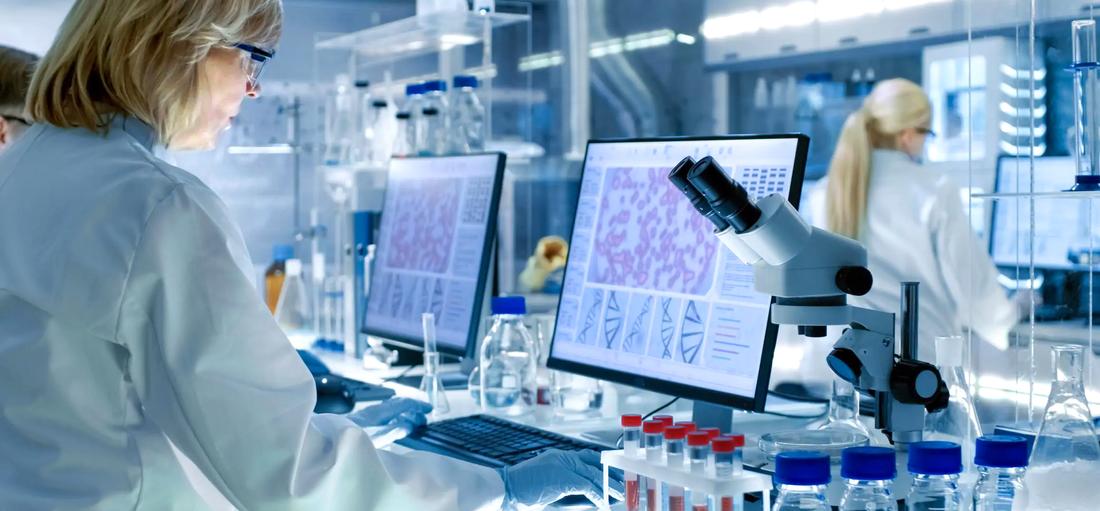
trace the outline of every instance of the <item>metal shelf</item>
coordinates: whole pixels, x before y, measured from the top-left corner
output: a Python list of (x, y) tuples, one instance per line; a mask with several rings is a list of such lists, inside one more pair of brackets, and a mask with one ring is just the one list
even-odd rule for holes
[(530, 16), (525, 14), (499, 13), (482, 14), (470, 11), (460, 12), (436, 13), (411, 17), (320, 41), (315, 44), (316, 49), (354, 51), (377, 62), (396, 60), (445, 51), (455, 47), (475, 44), (482, 41), (487, 21), (493, 29), (530, 20)]
[(1100, 199), (1100, 191), (1058, 191), (1056, 192), (1012, 193), (995, 193), (973, 194), (972, 197), (978, 199), (994, 200), (1007, 199), (1027, 199), (1025, 198), (1046, 199), (1078, 200), (1085, 199)]

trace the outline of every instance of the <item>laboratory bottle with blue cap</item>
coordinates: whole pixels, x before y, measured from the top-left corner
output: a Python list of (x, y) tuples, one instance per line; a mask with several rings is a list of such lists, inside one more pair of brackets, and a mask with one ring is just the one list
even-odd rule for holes
[(1024, 511), (1029, 509), (1028, 495), (1024, 482), (1024, 477), (1028, 461), (1028, 441), (1023, 437), (1007, 435), (988, 435), (979, 438), (976, 443), (974, 463), (979, 473), (979, 479), (975, 487), (973, 501), (973, 511)]
[(908, 469), (912, 477), (912, 484), (906, 500), (907, 511), (959, 511), (963, 509), (962, 491), (959, 485), (960, 475), (963, 469), (961, 448), (957, 443), (942, 441), (927, 441), (911, 444), (909, 448)]
[(478, 371), (479, 400), (482, 410), (507, 415), (520, 415), (530, 411), (535, 402), (535, 379), (539, 352), (537, 345), (523, 321), (526, 310), (524, 297), (497, 297), (492, 300), (492, 325), (480, 348)]
[(897, 511), (897, 501), (890, 490), (897, 473), (895, 452), (892, 448), (867, 446), (847, 448), (841, 452), (841, 475), (845, 480), (845, 490), (840, 503), (840, 511)]
[(773, 479), (778, 493), (772, 511), (830, 511), (830, 507), (824, 494), (831, 478), (829, 457), (824, 453), (805, 451), (793, 451), (777, 454), (775, 461), (775, 473)]

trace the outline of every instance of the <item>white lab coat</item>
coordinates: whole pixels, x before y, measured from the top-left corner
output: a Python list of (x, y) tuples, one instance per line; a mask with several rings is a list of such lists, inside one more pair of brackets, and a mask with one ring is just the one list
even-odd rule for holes
[[(871, 292), (862, 297), (849, 297), (849, 304), (898, 314), (900, 306), (900, 282), (920, 281), (918, 334), (920, 359), (935, 363), (935, 336), (964, 335), (967, 328), (982, 340), (1007, 350), (1009, 332), (1018, 320), (1017, 308), (997, 281), (997, 271), (987, 254), (987, 245), (975, 235), (960, 198), (960, 188), (948, 178), (920, 165), (901, 152), (875, 149), (872, 153), (866, 222), (861, 242), (866, 246), (874, 282)], [(804, 381), (830, 380), (833, 375), (824, 362), (840, 329), (830, 329), (829, 339), (797, 339), (793, 328), (782, 328), (780, 350), (801, 351), (798, 378)], [(824, 179), (814, 185), (801, 209), (816, 227), (826, 228), (826, 183)], [(777, 354), (777, 382), (784, 378), (783, 363)]]
[(315, 396), (312, 378), (252, 287), (251, 264), (240, 233), (217, 196), (195, 177), (151, 155), (154, 134), (143, 123), (118, 118), (107, 135), (37, 124), (0, 157), (0, 510), (192, 510), (206, 507), (188, 482), (170, 447), (174, 444), (236, 508), (251, 510), (446, 510), (502, 507), (503, 484), (495, 471), (427, 453), (399, 454), (376, 451), (367, 434), (342, 416), (312, 414)]

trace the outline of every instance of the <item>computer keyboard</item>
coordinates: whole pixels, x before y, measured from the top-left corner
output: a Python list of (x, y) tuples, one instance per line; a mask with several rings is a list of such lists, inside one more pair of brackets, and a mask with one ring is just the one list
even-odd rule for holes
[(486, 415), (473, 415), (432, 423), (415, 431), (409, 437), (397, 442), (411, 448), (436, 452), (485, 466), (496, 467), (510, 466), (534, 457), (547, 449), (557, 449), (569, 451), (584, 450), (606, 450), (612, 447), (581, 440), (499, 418)]

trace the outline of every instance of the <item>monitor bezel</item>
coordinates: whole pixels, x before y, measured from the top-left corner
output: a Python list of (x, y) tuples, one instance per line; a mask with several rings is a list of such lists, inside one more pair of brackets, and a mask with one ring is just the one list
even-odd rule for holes
[[(472, 307), (469, 329), (464, 347), (460, 348), (443, 343), (437, 343), (437, 350), (441, 353), (459, 357), (471, 358), (476, 348), (478, 335), (484, 310), (484, 302), (487, 298), (486, 288), (491, 285), (493, 263), (496, 255), (494, 250), (498, 228), (498, 217), (507, 157), (504, 152), (481, 152), (457, 155), (394, 157), (394, 160), (422, 160), (433, 159), (440, 160), (486, 156), (497, 156), (496, 166), (490, 206), (475, 293), (473, 300), (483, 302), (478, 306)], [(369, 308), (364, 305), (364, 318), (361, 333), (380, 338), (384, 343), (416, 351), (423, 351), (423, 337), (416, 337), (372, 327), (369, 320)], [(387, 168), (387, 186), (383, 196), (383, 206), (389, 189), (389, 179), (394, 170), (392, 164)], [(379, 235), (381, 232), (381, 222), (385, 222), (384, 207), (379, 218)]]
[[(994, 251), (995, 245), (998, 209), (1002, 201), (1007, 199), (1001, 198), (1001, 200), (993, 200), (990, 212), (990, 226), (987, 244), (987, 252), (994, 265), (999, 269), (1010, 269), (1020, 267), (1021, 263), (1027, 268), (1027, 261), (1021, 261), (1014, 263), (1007, 263), (996, 260)], [(1038, 270), (1056, 272), (1070, 272), (1087, 270), (1089, 266), (1081, 265), (1076, 265), (1067, 262), (1065, 266), (1036, 263), (1034, 268)], [(1006, 162), (1016, 160), (1020, 157), (1001, 154), (997, 159), (994, 176), (994, 193), (1001, 193), (1002, 175), (1002, 167)], [(1072, 155), (1053, 156), (1047, 155), (1035, 157), (1036, 160), (1045, 159), (1062, 158), (1073, 159)]]
[[(750, 411), (763, 412), (765, 407), (778, 331), (778, 326), (771, 321), (771, 311), (770, 306), (757, 376), (757, 385), (753, 397), (746, 396), (629, 373), (609, 368), (554, 357), (553, 345), (556, 338), (557, 322), (554, 328), (547, 365), (550, 369), (559, 370), (656, 392)], [(580, 182), (583, 186), (589, 151), (594, 144), (672, 142), (695, 142), (776, 139), (792, 139), (797, 141), (788, 199), (795, 208), (799, 207), (808, 154), (809, 136), (797, 133), (781, 134), (674, 137), (627, 138), (613, 139), (595, 139), (588, 142), (581, 170)], [(577, 220), (575, 215), (568, 238), (571, 244)], [(569, 263), (567, 259), (563, 281), (567, 283)], [(556, 313), (560, 314), (561, 301), (560, 297)], [(775, 304), (775, 297), (771, 297), (771, 304)]]

